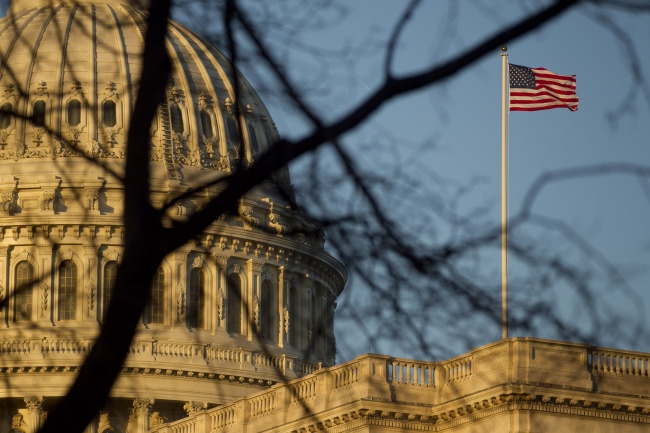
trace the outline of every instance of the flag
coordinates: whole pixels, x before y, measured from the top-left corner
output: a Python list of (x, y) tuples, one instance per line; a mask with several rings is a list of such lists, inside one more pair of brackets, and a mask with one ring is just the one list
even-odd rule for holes
[(575, 75), (566, 76), (555, 74), (543, 68), (530, 68), (517, 65), (509, 64), (510, 111), (533, 111), (565, 107), (573, 111), (578, 110), (578, 97), (575, 92), (576, 84)]

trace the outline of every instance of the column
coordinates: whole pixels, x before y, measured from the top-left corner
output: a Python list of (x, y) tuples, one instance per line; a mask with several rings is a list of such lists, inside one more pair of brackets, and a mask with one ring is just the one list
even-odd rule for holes
[(28, 429), (26, 433), (35, 433), (39, 430), (41, 426), (41, 422), (43, 411), (43, 407), (44, 401), (43, 397), (39, 396), (40, 397), (28, 397), (24, 398), (27, 410), (27, 416), (25, 420), (27, 424)]
[(278, 321), (279, 325), (278, 333), (278, 346), (283, 347), (288, 343), (289, 319), (288, 296), (288, 285), (285, 279), (285, 270), (283, 265), (278, 268), (278, 293), (277, 297), (278, 301), (277, 306)]
[(132, 419), (135, 423), (135, 429), (133, 433), (146, 433), (149, 429), (149, 423), (150, 419), (151, 411), (154, 401), (154, 399), (142, 398), (135, 398), (133, 402), (133, 408)]

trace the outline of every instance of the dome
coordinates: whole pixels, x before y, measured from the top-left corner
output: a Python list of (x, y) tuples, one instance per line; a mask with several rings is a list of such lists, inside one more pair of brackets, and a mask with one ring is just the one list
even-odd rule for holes
[[(15, 415), (26, 404), (52, 405), (64, 394), (99, 331), (122, 253), (123, 186), (119, 179), (125, 159), (125, 141), (140, 80), (146, 13), (117, 1), (61, 3), (38, 0), (14, 0), (7, 17), (0, 21), (0, 152), (0, 295), (7, 300), (7, 307), (0, 312), (0, 378), (8, 385), (0, 391), (0, 422)], [(200, 235), (165, 259), (154, 278), (151, 303), (145, 312), (107, 411), (114, 414), (110, 428), (126, 431), (131, 407), (145, 405), (165, 419), (177, 417), (182, 408), (221, 404), (289, 378), (299, 377), (334, 362), (333, 310), (347, 278), (345, 269), (323, 249), (323, 235), (316, 225), (298, 212), (285, 198), (290, 183), (286, 169), (273, 181), (259, 186), (241, 199), (236, 214), (222, 216)], [(260, 97), (242, 75), (234, 72), (227, 59), (193, 32), (170, 21), (166, 43), (173, 65), (166, 96), (152, 125), (149, 146), (151, 150), (151, 201), (157, 207), (205, 182), (252, 163), (279, 135)], [(220, 192), (215, 185), (183, 200), (168, 211), (168, 218), (181, 220)]]

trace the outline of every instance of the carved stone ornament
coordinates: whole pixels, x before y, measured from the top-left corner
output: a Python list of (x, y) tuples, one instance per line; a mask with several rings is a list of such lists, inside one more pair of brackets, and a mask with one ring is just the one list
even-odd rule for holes
[(288, 335), (290, 329), (289, 328), (290, 319), (289, 312), (287, 306), (284, 306), (283, 309), (284, 329), (284, 333)]
[(182, 320), (184, 314), (185, 308), (185, 293), (184, 288), (182, 284), (179, 284), (177, 288), (177, 306), (178, 320)]
[(41, 295), (41, 299), (42, 309), (44, 312), (47, 311), (48, 307), (48, 300), (50, 288), (48, 284), (44, 283), (40, 285)]
[(38, 397), (35, 396), (31, 397), (26, 397), (24, 398), (25, 404), (27, 409), (31, 411), (41, 411), (43, 408), (44, 400), (45, 399), (41, 396)]
[(184, 404), (183, 408), (186, 412), (188, 416), (191, 416), (195, 414), (200, 411), (207, 409), (207, 403), (204, 402), (190, 401)]
[(0, 216), (12, 216), (14, 211), (15, 191), (2, 191), (0, 194)]
[(56, 191), (53, 189), (47, 189), (42, 192), (42, 196), (41, 209), (48, 211), (53, 211), (55, 206), (56, 195)]
[(204, 264), (204, 260), (202, 256), (198, 256), (194, 258), (192, 264), (193, 268), (202, 268)]
[(5, 299), (6, 291), (4, 287), (0, 285), (0, 302), (4, 300)]
[(133, 408), (136, 413), (148, 413), (151, 409), (155, 401), (154, 399), (144, 398), (135, 398), (133, 401)]
[(232, 266), (232, 272), (236, 274), (240, 274), (241, 272), (241, 265), (237, 263), (234, 263)]
[(217, 294), (217, 313), (218, 319), (220, 323), (222, 322), (224, 317), (223, 313), (224, 307), (224, 295), (222, 290), (219, 290)]
[(98, 210), (99, 189), (95, 188), (91, 188), (86, 191), (86, 195), (88, 210)]
[(168, 421), (166, 417), (161, 416), (159, 412), (155, 412), (151, 414), (150, 419), (150, 428), (151, 428), (164, 424)]
[(91, 283), (89, 284), (88, 285), (87, 292), (88, 300), (89, 312), (93, 311), (94, 309), (95, 298), (96, 290), (95, 285)]
[(108, 81), (104, 89), (104, 95), (108, 97), (114, 97), (118, 96), (117, 85), (113, 82)]
[(253, 317), (254, 323), (256, 327), (259, 325), (259, 317), (260, 309), (259, 300), (257, 296), (255, 296), (253, 300)]
[(75, 96), (83, 96), (83, 91), (81, 83), (78, 81), (74, 81), (72, 84), (70, 91), (71, 94)]
[(37, 84), (35, 93), (39, 96), (49, 96), (48, 92), (47, 91), (47, 83), (44, 81), (42, 81)]

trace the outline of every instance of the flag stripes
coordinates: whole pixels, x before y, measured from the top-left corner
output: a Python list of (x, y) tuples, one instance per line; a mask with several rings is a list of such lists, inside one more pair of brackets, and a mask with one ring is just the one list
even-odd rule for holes
[(576, 80), (574, 75), (569, 76), (556, 74), (543, 68), (531, 68), (509, 64), (510, 111), (533, 111), (565, 107), (574, 112), (578, 107), (578, 97), (575, 92)]

